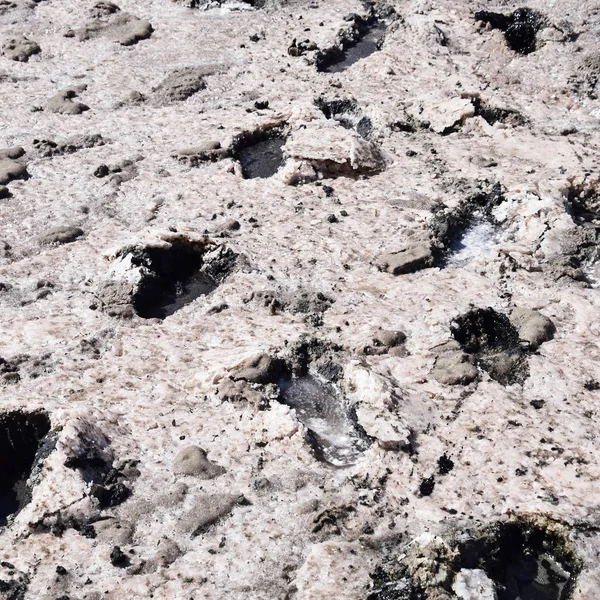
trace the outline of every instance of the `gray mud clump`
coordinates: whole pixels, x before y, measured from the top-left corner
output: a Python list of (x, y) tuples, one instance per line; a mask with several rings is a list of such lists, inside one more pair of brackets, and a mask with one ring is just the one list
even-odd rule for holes
[(26, 179), (29, 177), (25, 163), (25, 150), (21, 147), (14, 147), (0, 150), (0, 185), (5, 185), (16, 179)]
[(38, 244), (47, 245), (60, 245), (73, 242), (84, 235), (84, 231), (80, 228), (72, 226), (59, 226), (45, 231), (37, 237)]
[(230, 152), (230, 148), (223, 148), (220, 142), (209, 140), (197, 146), (181, 149), (170, 155), (179, 162), (187, 165), (191, 167), (197, 167), (206, 162), (215, 162), (229, 156)]
[(69, 154), (72, 154), (81, 150), (104, 145), (107, 141), (99, 134), (91, 134), (89, 135), (77, 135), (69, 137), (63, 142), (59, 142), (49, 139), (34, 139), (33, 144), (35, 151), (40, 158), (47, 158)]
[(509, 15), (487, 11), (480, 11), (475, 14), (475, 19), (489, 25), (492, 29), (498, 29), (502, 31), (508, 46), (513, 50), (521, 54), (528, 54), (536, 50), (536, 36), (538, 32), (544, 24), (545, 20), (541, 14), (528, 8), (519, 8)]
[(34, 466), (44, 438), (50, 432), (50, 422), (46, 414), (42, 412), (26, 413), (19, 411), (4, 413), (0, 415), (0, 525), (6, 525), (9, 516), (19, 511), (30, 499), (30, 491), (26, 485)]
[(281, 131), (274, 129), (270, 130), (262, 130), (240, 135), (233, 143), (233, 155), (240, 163), (243, 175), (245, 179), (262, 178), (268, 178), (274, 175), (284, 163), (283, 148), (286, 139)]

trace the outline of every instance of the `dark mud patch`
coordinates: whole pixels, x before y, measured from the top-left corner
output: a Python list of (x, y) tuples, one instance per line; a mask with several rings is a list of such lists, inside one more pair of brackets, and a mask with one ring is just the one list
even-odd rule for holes
[(451, 209), (442, 204), (434, 207), (430, 228), (437, 248), (436, 259), (436, 266), (441, 268), (448, 267), (461, 267), (466, 265), (474, 258), (481, 255), (488, 247), (500, 241), (502, 233), (499, 225), (493, 217), (493, 209), (504, 201), (503, 187), (497, 183), (471, 193), (468, 197), (455, 208)]
[(487, 11), (480, 11), (475, 14), (475, 19), (489, 26), (493, 29), (498, 29), (503, 32), (508, 46), (515, 52), (525, 55), (533, 52), (537, 49), (536, 38), (538, 31), (546, 24), (546, 20), (544, 16), (537, 12), (528, 8), (519, 8), (509, 15)]
[(87, 481), (93, 482), (90, 488), (90, 495), (95, 498), (102, 509), (110, 508), (121, 504), (127, 500), (131, 495), (131, 489), (126, 483), (127, 479), (125, 474), (121, 471), (113, 467), (99, 456), (90, 455), (83, 457), (72, 457), (67, 460), (66, 466), (73, 469), (80, 469)]
[(473, 356), (479, 366), (489, 374), (491, 378), (503, 385), (522, 383), (530, 375), (526, 355), (519, 342), (519, 334), (517, 330), (511, 323), (508, 317), (489, 308), (483, 309), (474, 309), (456, 318), (450, 328), (452, 336), (460, 345), (464, 352)]
[(40, 465), (54, 448), (55, 436), (49, 435), (51, 424), (48, 416), (42, 411), (30, 413), (19, 411), (0, 414), (0, 525), (7, 525), (8, 517), (17, 513), (31, 500), (31, 489), (27, 483), (30, 477), (40, 470)]
[(284, 163), (283, 147), (285, 143), (285, 136), (281, 129), (274, 129), (262, 130), (242, 134), (233, 141), (233, 156), (241, 165), (243, 177), (247, 179), (258, 178), (268, 178), (274, 175)]
[(493, 125), (497, 123), (501, 123), (513, 126), (522, 126), (527, 124), (527, 119), (518, 111), (513, 109), (497, 107), (489, 105), (480, 98), (474, 98), (472, 102), (475, 110), (475, 116), (481, 116), (488, 124)]
[(582, 566), (569, 539), (567, 528), (538, 517), (514, 517), (510, 521), (494, 523), (490, 525), (457, 533), (447, 542), (434, 542), (428, 545), (404, 548), (399, 558), (394, 547), (384, 549), (383, 560), (371, 575), (372, 586), (366, 600), (425, 600), (429, 598), (456, 598), (452, 591), (459, 574), (482, 570), (489, 580), (497, 600), (571, 600)]
[(118, 280), (108, 280), (101, 285), (97, 294), (98, 302), (90, 305), (91, 309), (100, 308), (111, 316), (130, 318), (135, 314), (143, 318), (153, 318), (164, 319), (201, 296), (210, 294), (229, 276), (235, 267), (237, 256), (232, 250), (205, 240), (193, 241), (182, 236), (171, 240), (164, 245), (156, 246), (133, 246), (125, 247), (116, 254), (115, 258), (126, 263), (128, 269), (138, 270), (139, 276), (136, 284)]
[(344, 128), (356, 131), (362, 137), (367, 140), (371, 138), (373, 127), (371, 119), (362, 115), (355, 100), (351, 99), (338, 99), (330, 100), (320, 97), (315, 100), (315, 104), (323, 113), (327, 119), (336, 121)]
[(316, 61), (318, 71), (332, 73), (344, 71), (357, 62), (369, 56), (381, 48), (386, 30), (389, 24), (373, 18), (366, 20), (354, 16), (354, 22), (350, 30), (341, 36), (340, 45), (320, 53)]
[(573, 185), (569, 187), (566, 193), (567, 209), (577, 225), (590, 226), (600, 228), (600, 195), (595, 185), (584, 183), (580, 185)]
[(469, 537), (458, 544), (459, 567), (465, 569), (483, 569), (495, 585), (498, 600), (567, 600), (571, 598), (581, 566), (565, 535), (554, 528), (547, 528), (533, 521), (521, 519), (510, 522), (493, 525), (482, 532), (471, 533)]
[(226, 252), (212, 261), (206, 261), (206, 247), (185, 241), (175, 241), (167, 248), (147, 248), (132, 250), (131, 255), (132, 265), (144, 268), (144, 274), (132, 298), (133, 307), (138, 316), (145, 318), (156, 318), (163, 319), (173, 314), (200, 296), (207, 295), (214, 291), (229, 274), (235, 263), (235, 255)]
[(295, 409), (298, 420), (308, 429), (307, 440), (315, 453), (316, 458), (338, 468), (355, 464), (370, 445), (367, 436), (358, 425), (351, 405), (334, 384), (319, 375), (307, 374), (299, 377), (287, 377), (280, 379), (278, 383), (281, 391), (279, 401)]

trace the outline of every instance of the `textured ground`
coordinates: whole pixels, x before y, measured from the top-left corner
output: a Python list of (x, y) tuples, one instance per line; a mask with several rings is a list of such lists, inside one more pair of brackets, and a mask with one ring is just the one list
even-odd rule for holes
[[(98, 13), (107, 24), (89, 29), (92, 5), (71, 0), (0, 2), (0, 44), (23, 35), (40, 46), (25, 62), (0, 55), (0, 148), (24, 147), (25, 155), (5, 161), (26, 166), (29, 177), (10, 180), (0, 204), (0, 355), (4, 359), (3, 410), (47, 411), (57, 443), (36, 475), (31, 500), (1, 531), (0, 593), (9, 598), (366, 599), (374, 569), (423, 534), (445, 537), (515, 515), (532, 514), (563, 527), (583, 566), (571, 598), (593, 600), (600, 590), (599, 385), (600, 295), (594, 284), (595, 223), (577, 224), (570, 201), (586, 185), (595, 196), (600, 108), (593, 89), (600, 72), (600, 6), (591, 1), (529, 2), (547, 18), (532, 54), (511, 51), (501, 31), (477, 26), (473, 13), (483, 9), (509, 13), (521, 5), (467, 0), (389, 2), (396, 11), (381, 50), (338, 73), (317, 72), (313, 51), (287, 53), (294, 39), (330, 49), (351, 13), (367, 14), (355, 0), (290, 1), (255, 9), (243, 4), (198, 11), (167, 0), (119, 1), (120, 9), (150, 23), (152, 28)], [(373, 442), (356, 464), (336, 469), (317, 459), (293, 410), (273, 398), (267, 410), (243, 395), (277, 396), (272, 381), (242, 386), (239, 399), (228, 399), (223, 382), (240, 361), (261, 353), (286, 357), (302, 338), (340, 346), (329, 355), (344, 370), (339, 381)], [(215, 291), (162, 320), (117, 316), (102, 308), (104, 283), (131, 275), (115, 253), (131, 244), (156, 245), (179, 234), (198, 241), (205, 235), (239, 254), (235, 269)], [(451, 340), (450, 322), (475, 306), (509, 314), (514, 307), (536, 309), (555, 323), (555, 335), (527, 357), (529, 377), (505, 386), (481, 370), (470, 384), (448, 385), (433, 377), (440, 346)], [(503, 185), (503, 201), (492, 209), (502, 234), (461, 267), (430, 267), (397, 276), (379, 267), (383, 255), (429, 243), (432, 212), (441, 202), (452, 210), (473, 192)], [(236, 135), (275, 125), (287, 136), (287, 164), (271, 178), (245, 179), (231, 152), (194, 166), (173, 156), (214, 140), (227, 150)], [(373, 125), (368, 141), (323, 115), (314, 100), (352, 99)], [(91, 490), (106, 465), (114, 465), (132, 496), (104, 509)], [(189, 446), (199, 446), (221, 468), (210, 477), (177, 473), (175, 456)], [(364, 354), (379, 328), (406, 333), (402, 352)], [(170, 72), (188, 67), (193, 94), (184, 99), (162, 82)], [(476, 113), (477, 103), (517, 111), (519, 118), (491, 125)], [(76, 150), (49, 157), (39, 139), (74, 145)], [(564, 262), (581, 252), (583, 229), (591, 236), (581, 265)], [(421, 598), (457, 598), (449, 584), (437, 597), (424, 586)], [(438, 459), (445, 454), (455, 463), (449, 474), (438, 474)], [(99, 133), (106, 143), (80, 142)], [(421, 484), (434, 475), (433, 492)], [(304, 292), (309, 306), (294, 305)], [(105, 164), (104, 178), (93, 174)]]

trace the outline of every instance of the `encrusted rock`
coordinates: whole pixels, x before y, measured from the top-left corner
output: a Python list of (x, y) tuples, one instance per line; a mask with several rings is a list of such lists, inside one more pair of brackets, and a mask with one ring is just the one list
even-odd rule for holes
[(233, 380), (243, 380), (248, 382), (261, 384), (276, 383), (283, 372), (285, 368), (285, 363), (279, 359), (263, 353), (247, 359), (230, 370), (230, 375)]
[(419, 118), (429, 123), (429, 127), (436, 133), (444, 134), (452, 131), (466, 119), (475, 115), (475, 107), (470, 99), (454, 98), (428, 107), (427, 106)]
[(81, 228), (72, 226), (60, 226), (48, 230), (44, 232), (37, 237), (37, 241), (41, 244), (45, 245), (54, 244), (64, 244), (72, 242), (76, 240), (84, 234), (84, 232)]
[(439, 356), (436, 360), (432, 372), (432, 376), (438, 381), (443, 384), (450, 385), (466, 385), (476, 380), (478, 376), (478, 372), (475, 359), (470, 355), (460, 351), (456, 351)]
[(519, 331), (519, 340), (527, 342), (530, 350), (534, 351), (543, 343), (552, 339), (556, 329), (553, 322), (547, 317), (535, 310), (523, 308), (515, 308), (511, 313), (509, 318), (514, 327)]
[(206, 84), (204, 78), (208, 73), (206, 68), (198, 67), (188, 67), (170, 71), (154, 90), (154, 98), (156, 103), (161, 104), (170, 104), (176, 102), (182, 102), (205, 88)]
[(376, 260), (377, 267), (381, 270), (396, 275), (412, 273), (422, 269), (434, 266), (435, 261), (433, 251), (431, 245), (426, 243), (419, 243), (396, 252), (387, 253)]
[(213, 479), (226, 472), (225, 468), (211, 461), (207, 458), (206, 453), (202, 448), (195, 446), (190, 446), (181, 450), (174, 459), (173, 466), (173, 470), (175, 474), (190, 475), (196, 476), (198, 479), (205, 480)]
[(346, 366), (344, 373), (344, 381), (348, 390), (354, 390), (347, 395), (356, 402), (355, 409), (357, 420), (368, 436), (376, 439), (380, 447), (387, 450), (398, 450), (408, 447), (410, 443), (410, 429), (396, 414), (401, 399), (397, 394), (389, 382), (371, 371), (359, 365), (352, 363)]
[(51, 97), (46, 106), (46, 110), (53, 113), (72, 115), (78, 115), (90, 109), (88, 105), (74, 100), (79, 94), (87, 89), (87, 85), (83, 84), (83, 85), (73, 87), (62, 91)]
[(452, 588), (457, 597), (463, 600), (497, 600), (497, 596), (494, 583), (482, 569), (461, 569), (457, 574), (454, 582)]
[(11, 60), (22, 62), (28, 62), (30, 57), (41, 52), (40, 46), (35, 42), (22, 35), (20, 35), (5, 42), (2, 46), (1, 55)]
[(363, 174), (372, 174), (383, 170), (386, 164), (379, 148), (374, 144), (363, 139), (354, 132), (328, 123), (317, 128), (311, 127), (296, 130), (291, 134), (284, 147), (285, 153), (290, 159), (282, 171), (284, 183), (292, 185), (315, 180), (320, 176), (325, 177), (352, 176)]

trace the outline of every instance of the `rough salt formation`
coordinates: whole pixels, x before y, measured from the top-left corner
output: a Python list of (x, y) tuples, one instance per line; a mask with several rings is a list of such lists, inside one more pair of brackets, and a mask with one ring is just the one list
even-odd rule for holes
[(119, 598), (269, 600), (438, 600), (495, 599), (594, 600), (600, 590), (598, 491), (600, 352), (599, 13), (591, 0), (514, 4), (448, 0), (322, 0), (163, 0), (107, 2), (0, 0), (0, 390), (0, 597), (38, 600)]

